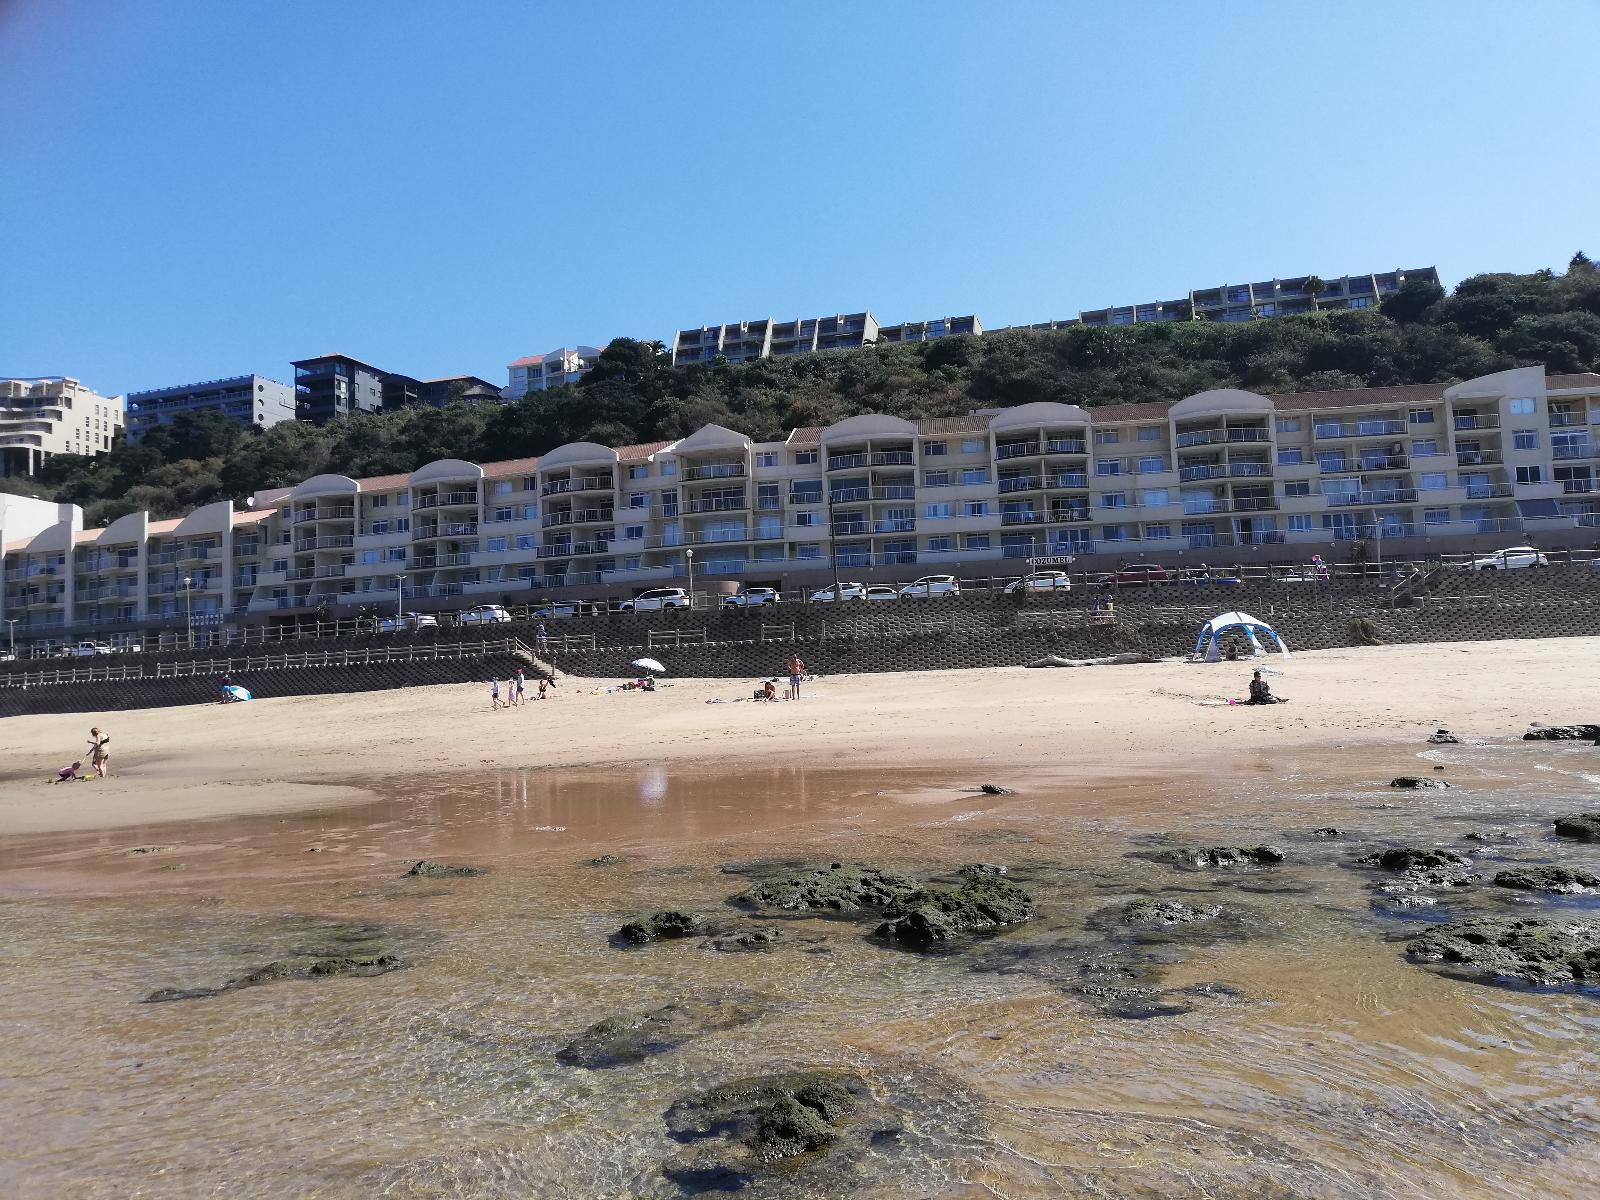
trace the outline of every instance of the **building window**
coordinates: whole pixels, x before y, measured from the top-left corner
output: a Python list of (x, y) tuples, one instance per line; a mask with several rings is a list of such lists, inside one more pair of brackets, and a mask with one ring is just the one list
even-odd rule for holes
[(1422, 473), (1419, 479), (1420, 488), (1424, 490), (1439, 490), (1448, 487), (1448, 476), (1443, 473)]
[(521, 518), (524, 520), (532, 520), (537, 519), (537, 504), (524, 504), (521, 509)]
[(925, 515), (928, 519), (949, 519), (952, 514), (952, 505), (947, 502), (926, 504)]
[(1439, 455), (1437, 439), (1414, 439), (1412, 445), (1412, 457), (1430, 457)]
[(1280, 466), (1295, 465), (1303, 464), (1306, 460), (1304, 449), (1297, 447), (1292, 448), (1280, 448), (1277, 453), (1277, 461)]
[(755, 454), (755, 465), (758, 467), (776, 467), (778, 464), (778, 454), (775, 452), (759, 452)]
[(660, 472), (663, 477), (676, 476), (677, 463), (672, 460), (664, 460), (660, 465)]
[(493, 495), (505, 495), (509, 494), (514, 490), (511, 480), (504, 480), (502, 481), (496, 481), (493, 486)]
[(649, 497), (648, 493), (638, 493), (628, 496), (628, 508), (633, 509), (643, 509), (648, 507), (649, 501)]
[(505, 536), (487, 537), (485, 544), (486, 551), (492, 553), (502, 553), (506, 551), (508, 544), (508, 540)]
[(947, 443), (941, 439), (936, 441), (925, 441), (922, 446), (923, 456), (925, 457), (944, 456), (947, 452)]
[(1433, 424), (1435, 420), (1435, 412), (1430, 409), (1410, 409), (1408, 419), (1411, 425)]
[(1535, 400), (1531, 398), (1511, 398), (1508, 403), (1509, 412), (1513, 415), (1527, 415), (1535, 412), (1536, 406)]
[(1160, 456), (1143, 456), (1138, 459), (1138, 473), (1159, 473), (1166, 470), (1166, 460)]
[(1127, 527), (1122, 525), (1108, 525), (1102, 527), (1102, 540), (1110, 542), (1123, 542), (1128, 540)]
[(1299, 433), (1302, 429), (1302, 417), (1280, 417), (1277, 423), (1278, 433)]
[(513, 507), (508, 506), (494, 509), (490, 520), (498, 522), (505, 521), (510, 521), (514, 519), (515, 511)]
[(960, 482), (964, 485), (971, 485), (984, 484), (988, 482), (988, 473), (987, 468), (963, 468), (960, 474)]
[(376, 550), (363, 550), (360, 554), (360, 562), (364, 565), (370, 565), (379, 563), (382, 557), (381, 552)]
[(373, 509), (387, 507), (389, 502), (389, 497), (386, 495), (375, 495), (369, 498), (369, 508)]
[(632, 480), (646, 479), (649, 475), (649, 468), (648, 464), (631, 464), (628, 469), (628, 478)]
[(950, 473), (946, 471), (931, 471), (924, 474), (924, 487), (941, 487), (950, 485)]
[(1290, 532), (1310, 532), (1313, 527), (1311, 514), (1291, 514), (1286, 517), (1286, 529)]
[(1139, 442), (1158, 442), (1162, 440), (1162, 429), (1158, 426), (1142, 426), (1137, 429), (1136, 437)]
[(970, 500), (963, 503), (963, 517), (983, 517), (989, 514), (989, 505), (987, 501), (977, 500)]
[(1104, 493), (1099, 497), (1100, 507), (1110, 509), (1127, 507), (1127, 494), (1122, 492), (1114, 492), (1110, 493)]
[(636, 571), (641, 569), (642, 561), (642, 556), (636, 555), (624, 556), (622, 569), (626, 571)]
[(515, 539), (515, 548), (519, 551), (527, 551), (536, 549), (536, 537), (533, 535), (518, 535)]
[(987, 442), (982, 440), (974, 439), (964, 440), (961, 444), (961, 449), (963, 453), (971, 454), (976, 453), (986, 453), (988, 448)]
[(406, 559), (406, 547), (390, 547), (387, 552), (388, 560), (392, 562), (397, 562), (404, 563)]
[(963, 548), (969, 551), (986, 550), (991, 549), (991, 535), (978, 533), (965, 535)]
[(822, 500), (822, 482), (818, 480), (794, 481), (791, 487), (790, 501), (794, 504), (820, 504)]
[(950, 552), (953, 548), (953, 539), (948, 536), (938, 536), (929, 538), (927, 548), (929, 552), (939, 553)]
[(1169, 502), (1169, 490), (1164, 489), (1145, 489), (1140, 494), (1140, 506), (1150, 508), (1166, 506)]
[(813, 465), (818, 463), (819, 459), (819, 452), (814, 449), (810, 450), (800, 450), (795, 452), (794, 459), (796, 465)]
[(1529, 466), (1516, 466), (1516, 481), (1520, 484), (1537, 484), (1541, 482), (1542, 470), (1537, 464)]
[(1117, 476), (1122, 473), (1122, 462), (1118, 460), (1100, 460), (1095, 463), (1095, 472), (1097, 476), (1106, 477)]
[(1441, 525), (1449, 523), (1450, 519), (1449, 510), (1445, 508), (1430, 508), (1424, 510), (1424, 525)]
[(642, 540), (644, 536), (644, 525), (624, 526), (623, 540)]
[(817, 560), (822, 558), (822, 546), (817, 543), (801, 543), (794, 546), (795, 558), (799, 560)]
[(1144, 539), (1149, 540), (1161, 540), (1170, 539), (1172, 535), (1170, 524), (1164, 523), (1147, 524), (1144, 528)]
[(1094, 433), (1094, 445), (1111, 445), (1118, 444), (1120, 440), (1120, 432), (1115, 429), (1096, 429)]
[(1518, 450), (1533, 450), (1538, 448), (1538, 433), (1534, 430), (1514, 430), (1513, 434), (1514, 448)]
[(797, 527), (811, 528), (820, 526), (820, 513), (816, 511), (802, 511), (794, 514), (793, 524)]
[(521, 478), (521, 486), (520, 490), (527, 492), (533, 492), (538, 490), (538, 482), (536, 477), (531, 476)]

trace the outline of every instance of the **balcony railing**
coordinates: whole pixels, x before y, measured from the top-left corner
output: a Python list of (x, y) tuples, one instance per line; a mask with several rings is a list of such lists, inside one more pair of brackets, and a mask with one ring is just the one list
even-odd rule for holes
[(296, 541), (294, 545), (294, 552), (300, 553), (322, 549), (349, 548), (353, 546), (354, 539), (353, 535), (327, 535)]
[(1491, 483), (1487, 484), (1470, 484), (1464, 485), (1467, 498), (1472, 500), (1502, 498), (1510, 498), (1513, 494), (1512, 484), (1507, 483)]
[(1006, 526), (1042, 524), (1046, 522), (1043, 512), (1032, 510), (1016, 510), (1014, 511), (1003, 511), (1001, 515), (1001, 524)]
[(685, 481), (708, 479), (739, 478), (747, 474), (745, 463), (728, 463), (724, 462), (687, 467), (681, 472), (681, 478)]
[(1086, 508), (1052, 509), (1049, 517), (1050, 523), (1072, 523), (1087, 522), (1093, 519), (1091, 512)]
[(1016, 457), (1037, 456), (1041, 451), (1041, 444), (1036, 441), (1003, 444), (997, 446), (995, 456), (999, 461)]
[(469, 523), (441, 523), (437, 525), (424, 527), (416, 536), (418, 540), (455, 536), (467, 536), (476, 535), (480, 530), (477, 522)]
[(1234, 512), (1252, 512), (1273, 510), (1278, 507), (1277, 497), (1269, 496), (1260, 497), (1254, 496), (1236, 497), (1231, 501)]
[(1596, 447), (1589, 443), (1558, 444), (1552, 447), (1552, 454), (1555, 459), (1578, 459), (1595, 457), (1597, 452)]
[(1052, 438), (1045, 441), (1045, 453), (1050, 455), (1061, 454), (1070, 454), (1081, 455), (1087, 452), (1086, 440), (1079, 438)]
[(1319, 422), (1314, 424), (1314, 436), (1319, 439), (1385, 436), (1404, 433), (1408, 427), (1406, 421), (1397, 419), (1374, 419), (1349, 422)]
[(836, 521), (831, 526), (832, 536), (864, 536), (868, 530), (868, 524), (864, 521), (852, 521), (848, 522)]
[(855, 453), (853, 454), (830, 455), (828, 459), (827, 468), (830, 471), (860, 468), (868, 466), (868, 455), (864, 453)]
[(1500, 427), (1500, 420), (1498, 414), (1484, 414), (1480, 415), (1462, 414), (1454, 417), (1454, 429), (1459, 431), (1468, 430), (1483, 430), (1496, 429)]
[(1327, 501), (1330, 506), (1375, 505), (1385, 504), (1416, 503), (1419, 494), (1413, 489), (1392, 489), (1386, 490), (1339, 493), (1328, 496)]
[(1273, 474), (1271, 464), (1261, 463), (1237, 462), (1228, 464), (1228, 474), (1232, 477), (1269, 477)]
[(1022, 491), (1043, 489), (1043, 481), (1041, 477), (1031, 476), (1017, 476), (1013, 477), (1001, 477), (998, 481), (998, 489), (1001, 494)]
[(889, 520), (881, 520), (873, 523), (872, 530), (874, 534), (885, 534), (915, 532), (916, 522), (914, 518), (897, 518)]
[(730, 497), (714, 497), (680, 503), (680, 510), (686, 514), (695, 514), (744, 510), (749, 508), (748, 499), (744, 494)]
[(414, 506), (419, 510), (440, 507), (461, 507), (465, 506), (476, 507), (478, 503), (478, 493), (474, 492), (455, 492), (424, 496), (417, 499)]
[(1056, 489), (1088, 489), (1088, 477), (1086, 473), (1080, 472), (1060, 472), (1053, 475), (1047, 475), (1045, 481), (1047, 488)]
[(912, 466), (915, 462), (914, 453), (908, 449), (901, 451), (881, 451), (871, 453), (870, 458), (871, 466)]
[(1256, 442), (1265, 442), (1270, 440), (1270, 435), (1266, 429), (1252, 427), (1227, 427), (1229, 428), (1194, 430), (1178, 433), (1175, 446), (1182, 448), (1199, 445)]
[(1180, 467), (1178, 471), (1180, 482), (1200, 481), (1215, 478), (1227, 477), (1228, 469), (1225, 464), (1201, 464)]
[(865, 486), (855, 487), (837, 488), (830, 490), (829, 497), (831, 503), (845, 503), (865, 501), (870, 499), (870, 488)]
[(1401, 455), (1362, 456), (1358, 459), (1357, 468), (1362, 471), (1374, 471), (1403, 470), (1409, 468), (1409, 456)]
[(412, 560), (412, 567), (416, 569), (426, 569), (470, 565), (473, 556), (469, 553), (454, 553), (450, 554), (417, 557)]
[(1495, 465), (1503, 462), (1503, 457), (1500, 451), (1458, 451), (1456, 458), (1458, 466)]

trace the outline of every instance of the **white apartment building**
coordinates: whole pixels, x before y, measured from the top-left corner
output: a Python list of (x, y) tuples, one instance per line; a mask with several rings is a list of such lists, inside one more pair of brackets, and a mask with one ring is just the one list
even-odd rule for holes
[(125, 398), (101, 396), (73, 378), (53, 377), (0, 379), (0, 476), (20, 475), (32, 476), (47, 457), (53, 454), (95, 455), (109, 451), (116, 433), (124, 425)]
[(599, 358), (602, 349), (591, 346), (560, 347), (545, 354), (526, 356), (508, 364), (509, 380), (502, 397), (508, 402), (522, 399), (529, 391), (541, 391), (563, 384), (576, 384)]
[(687, 576), (691, 550), (697, 587), (730, 582), (784, 586), (821, 584), (837, 569), (855, 578), (897, 580), (932, 572), (983, 575), (1023, 572), (1029, 558), (1072, 554), (1088, 569), (1135, 555), (1173, 562), (1299, 561), (1357, 539), (1383, 539), (1386, 557), (1496, 548), (1505, 544), (1589, 544), (1600, 521), (1600, 374), (1553, 376), (1529, 366), (1459, 383), (1268, 396), (1225, 388), (1166, 403), (1083, 408), (1049, 402), (920, 421), (866, 414), (765, 442), (714, 424), (678, 441), (616, 447), (574, 442), (538, 458), (484, 464), (443, 459), (406, 474), (360, 479), (328, 474), (254, 497), (250, 512), (221, 502), (166, 522), (131, 513), (102, 530), (83, 530), (76, 515), (5, 538), (0, 618), (17, 620), (19, 639), (183, 619), (262, 621), (293, 611), (351, 615), (361, 607), (456, 608), (550, 595), (619, 596)]

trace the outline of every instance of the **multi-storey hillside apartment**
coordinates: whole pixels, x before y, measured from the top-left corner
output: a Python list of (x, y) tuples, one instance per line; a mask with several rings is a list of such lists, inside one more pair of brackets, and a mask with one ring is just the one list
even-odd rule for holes
[(116, 433), (124, 424), (125, 399), (121, 396), (107, 397), (91, 391), (73, 378), (53, 377), (0, 379), (0, 476), (33, 475), (46, 458), (53, 454), (97, 455), (109, 451)]
[(208, 411), (216, 412), (242, 425), (265, 428), (296, 417), (296, 397), (293, 387), (253, 374), (129, 393), (126, 398), (128, 440), (136, 442), (157, 425), (171, 424), (180, 413)]
[(483, 464), (442, 459), (409, 474), (360, 479), (328, 474), (254, 497), (250, 512), (215, 503), (173, 522), (128, 515), (102, 530), (83, 531), (78, 510), (5, 543), (0, 618), (19, 620), (19, 638), (164, 621), (264, 621), (285, 613), (351, 614), (368, 605), (444, 608), (565, 593), (618, 596), (688, 575), (691, 551), (697, 584), (812, 585), (840, 570), (859, 578), (905, 579), (933, 571), (980, 575), (1023, 571), (1028, 559), (1073, 555), (1091, 570), (1134, 554), (1174, 562), (1298, 561), (1357, 540), (1382, 542), (1386, 556), (1492, 549), (1507, 543), (1588, 544), (1600, 522), (1600, 374), (1547, 376), (1530, 366), (1459, 383), (1267, 396), (1225, 388), (1172, 403), (1082, 408), (1049, 402), (920, 421), (866, 414), (766, 443), (714, 424), (674, 442), (616, 447), (574, 442), (535, 458)]
[(388, 372), (341, 354), (329, 354), (294, 362), (297, 418), (322, 425), (337, 417), (356, 412), (381, 412), (384, 407), (384, 382)]
[(765, 319), (677, 331), (672, 342), (672, 364), (676, 366), (714, 362), (720, 358), (731, 363), (759, 358), (791, 356), (829, 350), (856, 349), (875, 344), (879, 334), (879, 325), (870, 311), (782, 322)]
[(1314, 310), (1358, 309), (1376, 306), (1383, 296), (1397, 291), (1407, 281), (1440, 282), (1436, 267), (1324, 278), (1322, 287), (1313, 294), (1306, 286), (1316, 275), (1196, 289), (1183, 299), (1082, 311), (1078, 321), (1093, 326), (1120, 325), (1154, 321), (1189, 320), (1242, 321), (1308, 313)]
[(532, 355), (517, 359), (508, 366), (509, 382), (503, 393), (504, 399), (509, 401), (521, 400), (529, 391), (541, 391), (563, 384), (576, 384), (599, 358), (602, 349), (592, 346), (561, 347), (542, 355)]
[(920, 342), (951, 336), (982, 335), (983, 327), (976, 314), (962, 317), (947, 317), (880, 327), (877, 341), (884, 343)]

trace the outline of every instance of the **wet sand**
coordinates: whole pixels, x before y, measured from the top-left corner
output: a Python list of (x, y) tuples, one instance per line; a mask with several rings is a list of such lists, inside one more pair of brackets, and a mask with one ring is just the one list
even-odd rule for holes
[[(1037, 770), (1068, 770), (1080, 776), (1151, 775), (1174, 767), (1226, 774), (1240, 756), (1311, 747), (1415, 741), (1439, 725), (1483, 737), (1515, 734), (1529, 723), (1591, 719), (1592, 669), (1600, 638), (1343, 649), (1265, 660), (1274, 689), (1292, 702), (1272, 709), (1228, 706), (1225, 698), (1245, 696), (1252, 664), (1160, 664), (1049, 670), (1004, 669), (875, 675), (831, 675), (806, 685), (801, 701), (764, 706), (747, 700), (755, 681), (667, 679), (654, 694), (607, 692), (592, 681), (567, 679), (549, 701), (491, 713), (486, 683), (117, 713), (14, 718), (0, 723), (0, 834), (139, 826), (190, 817), (340, 807), (370, 799), (369, 782), (413, 775), (538, 771), (579, 766), (755, 764), (763, 767), (940, 765), (947, 777), (977, 783)], [(82, 752), (91, 724), (112, 734), (112, 779), (56, 787), (43, 781)]]
[[(0, 843), (0, 1027), (7, 1121), (0, 1123), (0, 1193), (9, 1196), (674, 1197), (688, 1193), (662, 1170), (684, 1148), (667, 1135), (662, 1114), (681, 1095), (739, 1076), (814, 1065), (858, 1071), (897, 1122), (894, 1135), (842, 1168), (825, 1163), (749, 1186), (747, 1196), (996, 1197), (1590, 1197), (1600, 1189), (1599, 1001), (1592, 995), (1509, 990), (1444, 976), (1404, 961), (1401, 939), (1420, 926), (1376, 911), (1369, 873), (1347, 865), (1361, 850), (1395, 842), (1459, 846), (1472, 829), (1508, 832), (1482, 861), (1561, 861), (1596, 868), (1600, 849), (1553, 840), (1548, 815), (1600, 803), (1591, 747), (1491, 739), (1440, 749), (1363, 737), (1346, 747), (1229, 747), (1226, 776), (1186, 755), (1106, 775), (1048, 760), (993, 773), (1017, 794), (979, 795), (983, 767), (685, 766), (399, 772), (368, 781), (373, 797), (292, 811), (11, 835)], [(721, 954), (690, 941), (614, 950), (607, 939), (624, 919), (668, 905), (745, 923), (725, 902), (749, 881), (723, 868), (766, 858), (870, 861), (923, 876), (975, 861), (1005, 864), (1040, 904), (1036, 920), (944, 956), (893, 951), (841, 920), (782, 920), (785, 940), (766, 953)], [(759, 1019), (609, 1071), (561, 1065), (560, 1048), (606, 1014), (732, 996), (760, 1009)], [(212, 984), (321, 939), (342, 922), (379, 927), (415, 965), (377, 978), (280, 983), (189, 1002), (138, 1004), (152, 988)], [(1231, 934), (1115, 949), (1094, 933), (1096, 914), (1141, 894), (1225, 906)], [(1136, 1022), (1107, 1015), (1062, 984), (1084, 955), (1122, 963), (1148, 955), (1165, 993), (1190, 997), (1187, 1010)], [(1283, 847), (1283, 866), (1248, 872), (1183, 872), (1142, 856), (1176, 844), (1256, 844)], [(1446, 903), (1507, 912), (1545, 911), (1546, 901), (1485, 890)], [(402, 879), (417, 857), (486, 867), (478, 879)], [(1382, 784), (1438, 765), (1455, 790), (1396, 793)], [(1346, 830), (1335, 842), (1309, 836), (1326, 824)]]

